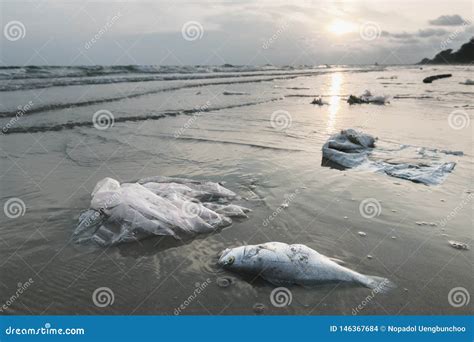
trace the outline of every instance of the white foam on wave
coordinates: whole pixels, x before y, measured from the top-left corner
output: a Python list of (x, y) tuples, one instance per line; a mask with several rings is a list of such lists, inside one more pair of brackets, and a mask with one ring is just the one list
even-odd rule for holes
[(366, 103), (384, 104), (388, 102), (389, 100), (389, 96), (385, 95), (373, 95), (369, 90), (365, 90), (361, 97), (362, 100), (368, 102)]
[(468, 79), (464, 80), (466, 81), (460, 83), (460, 84), (469, 85), (474, 85), (474, 80)]
[(372, 94), (369, 90), (365, 90), (363, 94), (358, 97), (353, 95), (350, 95), (347, 101), (350, 104), (367, 104), (371, 103), (373, 104), (384, 105), (389, 102), (389, 96), (385, 95), (379, 95), (377, 96)]

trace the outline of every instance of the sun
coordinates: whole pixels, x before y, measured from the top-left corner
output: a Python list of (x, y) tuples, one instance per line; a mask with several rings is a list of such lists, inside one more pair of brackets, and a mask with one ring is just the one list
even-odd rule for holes
[(328, 30), (333, 33), (337, 35), (341, 35), (356, 31), (356, 25), (350, 22), (341, 20), (337, 20), (335, 21), (329, 25)]

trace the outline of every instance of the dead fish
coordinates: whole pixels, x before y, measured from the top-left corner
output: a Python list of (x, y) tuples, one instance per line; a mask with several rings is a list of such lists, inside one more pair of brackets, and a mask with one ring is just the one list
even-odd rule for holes
[(247, 245), (225, 250), (221, 253), (218, 264), (223, 267), (232, 271), (253, 274), (257, 274), (274, 285), (279, 286), (295, 284), (308, 287), (331, 282), (341, 282), (358, 284), (384, 293), (395, 286), (390, 280), (381, 277), (364, 275), (336, 263), (329, 258), (302, 244), (289, 244), (278, 242), (269, 242), (258, 245)]
[(330, 260), (340, 265), (344, 265), (346, 264), (343, 260), (336, 258), (329, 258)]

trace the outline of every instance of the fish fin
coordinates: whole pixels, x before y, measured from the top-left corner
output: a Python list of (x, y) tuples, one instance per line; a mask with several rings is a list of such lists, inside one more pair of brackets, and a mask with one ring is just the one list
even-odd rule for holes
[(364, 281), (364, 285), (372, 290), (377, 293), (386, 293), (391, 290), (397, 287), (393, 282), (386, 278), (375, 276), (366, 276), (367, 280), (368, 281)]

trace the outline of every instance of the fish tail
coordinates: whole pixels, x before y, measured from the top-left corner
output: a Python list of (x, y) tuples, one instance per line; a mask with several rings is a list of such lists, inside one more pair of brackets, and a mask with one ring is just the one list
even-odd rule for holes
[(392, 289), (396, 288), (396, 284), (393, 283), (393, 282), (386, 278), (375, 276), (364, 276), (364, 278), (362, 282), (363, 285), (373, 290), (373, 292), (378, 293), (385, 293), (391, 290)]

